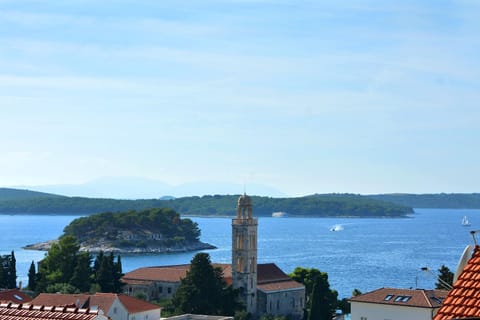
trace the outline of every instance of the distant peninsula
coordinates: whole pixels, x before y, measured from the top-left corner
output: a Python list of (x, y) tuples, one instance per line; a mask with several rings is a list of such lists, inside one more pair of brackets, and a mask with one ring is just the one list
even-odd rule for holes
[[(234, 216), (236, 212), (236, 204), (239, 195), (212, 195), (175, 198), (126, 200), (77, 197), (70, 197), (36, 192), (24, 190), (0, 188), (0, 213), (7, 214), (63, 214), (88, 215), (100, 212), (111, 212), (135, 210), (144, 210), (150, 208), (170, 208), (183, 215), (214, 216)], [(275, 212), (287, 212), (289, 217), (301, 216), (306, 217), (402, 217), (413, 213), (413, 208), (407, 205), (395, 203), (380, 199), (375, 199), (371, 197), (353, 194), (315, 194), (301, 197), (278, 198), (255, 196), (251, 196), (255, 209), (255, 216), (271, 216)]]
[[(162, 253), (181, 252), (211, 249), (215, 246), (199, 241), (200, 231), (197, 224), (188, 218), (181, 219), (179, 214), (172, 209), (162, 208), (155, 208), (141, 211), (111, 212), (101, 213), (75, 219), (69, 225), (64, 228), (64, 235), (74, 236), (79, 242), (81, 251), (88, 251), (92, 253), (97, 253), (101, 251), (126, 254)], [(39, 250), (48, 250), (53, 242), (58, 240), (29, 245), (24, 249)]]

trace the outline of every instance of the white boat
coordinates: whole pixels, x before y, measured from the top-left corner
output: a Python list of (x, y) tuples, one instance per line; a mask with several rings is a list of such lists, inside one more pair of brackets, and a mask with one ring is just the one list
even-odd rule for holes
[(342, 231), (344, 229), (342, 225), (338, 224), (333, 226), (330, 229), (330, 231), (334, 231), (332, 232), (338, 231)]
[(285, 212), (273, 212), (272, 215), (272, 217), (276, 217), (276, 218), (280, 217), (284, 217), (288, 214)]
[(471, 224), (468, 219), (467, 216), (464, 216), (462, 220), (462, 225), (465, 226), (470, 226)]

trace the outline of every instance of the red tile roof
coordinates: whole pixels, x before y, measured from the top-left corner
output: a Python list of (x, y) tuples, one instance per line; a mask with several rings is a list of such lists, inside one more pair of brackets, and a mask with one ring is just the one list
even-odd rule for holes
[(442, 306), (434, 318), (434, 320), (447, 320), (471, 317), (480, 317), (480, 248), (477, 244), (474, 249), (474, 253), (467, 263), (457, 280), (454, 284), (452, 289), (444, 301)]
[(268, 263), (266, 264), (257, 264), (257, 288), (265, 292), (272, 291), (302, 289), (305, 286), (297, 282), (288, 277), (278, 266), (273, 263)]
[(0, 302), (10, 302), (22, 304), (28, 302), (32, 301), (31, 297), (25, 294), (18, 289), (7, 289), (9, 290), (4, 290), (0, 291)]
[[(147, 281), (146, 284), (150, 281), (178, 282), (179, 282), (181, 278), (185, 278), (187, 272), (190, 268), (190, 264), (186, 264), (184, 265), (163, 266), (149, 267), (145, 267), (137, 269), (127, 273), (122, 277), (122, 281), (128, 284), (138, 284), (143, 282), (141, 281)], [(223, 273), (225, 279), (231, 278), (231, 264), (213, 264), (213, 266), (222, 268)]]
[[(122, 279), (123, 282), (133, 285), (138, 284), (148, 284), (152, 281), (179, 282), (181, 278), (185, 277), (191, 265), (185, 265), (164, 266), (152, 267), (148, 267), (140, 268), (130, 272), (126, 273)], [(265, 291), (272, 291), (292, 289), (301, 289), (305, 286), (297, 282), (292, 280), (277, 266), (273, 263), (257, 264), (257, 284), (259, 289)], [(213, 266), (222, 268), (224, 278), (228, 285), (232, 283), (232, 271), (231, 264), (222, 264), (214, 263)]]
[(267, 283), (262, 284), (258, 284), (257, 287), (260, 291), (261, 290), (265, 292), (270, 291), (289, 290), (302, 289), (305, 287), (303, 285), (293, 280), (284, 280), (282, 281), (278, 281)]
[(94, 311), (87, 309), (83, 309), (63, 307), (48, 307), (36, 305), (26, 305), (9, 303), (7, 304), (0, 304), (0, 319), (5, 320), (42, 320), (46, 319), (55, 320), (85, 320), (106, 319), (108, 318), (98, 314), (98, 311)]
[(257, 267), (257, 284), (266, 283), (274, 281), (281, 281), (290, 280), (290, 278), (277, 266), (273, 263), (267, 263), (265, 264), (258, 264)]
[(55, 306), (70, 306), (83, 307), (87, 302), (89, 295), (85, 294), (70, 294), (48, 293), (40, 293), (37, 297), (32, 300), (31, 303), (36, 305)]
[(134, 281), (144, 280), (149, 281), (157, 281), (176, 282), (180, 281), (180, 279), (185, 277), (187, 272), (190, 268), (189, 264), (185, 265), (165, 266), (150, 267), (146, 267), (137, 269), (127, 273), (122, 277), (122, 280), (127, 283), (133, 280)]
[(353, 302), (372, 303), (390, 305), (398, 305), (411, 307), (430, 308), (439, 308), (447, 295), (448, 292), (444, 290), (405, 289), (387, 288), (382, 288), (351, 298), (350, 301)]
[(161, 308), (158, 306), (139, 299), (127, 296), (123, 294), (105, 293), (97, 293), (93, 295), (83, 294), (55, 294), (41, 293), (31, 302), (34, 304), (52, 306), (68, 306), (86, 308), (97, 308), (107, 314), (115, 300), (119, 299), (126, 309), (129, 314), (152, 310)]
[(152, 310), (159, 309), (161, 308), (157, 305), (141, 300), (123, 294), (119, 294), (118, 297), (120, 301), (125, 307), (128, 311), (129, 314), (131, 314)]

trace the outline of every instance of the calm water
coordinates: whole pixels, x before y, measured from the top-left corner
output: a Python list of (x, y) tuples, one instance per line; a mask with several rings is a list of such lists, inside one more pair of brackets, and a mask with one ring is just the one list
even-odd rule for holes
[[(435, 272), (443, 263), (453, 271), (465, 246), (474, 243), (469, 231), (480, 229), (480, 210), (461, 210), (417, 209), (414, 217), (401, 219), (301, 218), (259, 218), (258, 257), (259, 263), (274, 262), (288, 273), (298, 266), (319, 269), (328, 273), (331, 287), (339, 291), (340, 297), (349, 297), (353, 289), (358, 289), (364, 292), (383, 287), (416, 288), (434, 288), (435, 279), (433, 275), (420, 271), (420, 267), (428, 267)], [(57, 238), (68, 223), (76, 217), (69, 216), (0, 215), (0, 254), (6, 254), (14, 250), (17, 261), (17, 274), (19, 279), (26, 284), (28, 269), (32, 260), (36, 262), (44, 256), (45, 252), (29, 251), (21, 249), (23, 245)], [(194, 218), (202, 230), (201, 240), (216, 245), (218, 249), (208, 251), (214, 262), (231, 262), (231, 218)], [(134, 256), (122, 256), (124, 273), (145, 266), (163, 265), (188, 263), (195, 253)], [(468, 216), (472, 227), (461, 227), (461, 220), (464, 215)], [(333, 232), (329, 229), (335, 225), (342, 225), (343, 230)]]

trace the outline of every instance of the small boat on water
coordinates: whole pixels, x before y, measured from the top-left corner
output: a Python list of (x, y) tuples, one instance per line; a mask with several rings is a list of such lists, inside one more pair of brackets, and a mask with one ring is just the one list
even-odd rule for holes
[(287, 216), (287, 213), (285, 212), (273, 212), (272, 215), (272, 217), (279, 218), (279, 217), (283, 217)]
[(330, 231), (334, 232), (337, 231), (342, 231), (344, 229), (342, 225), (338, 224), (333, 226), (330, 228)]
[(468, 219), (467, 216), (464, 216), (462, 219), (462, 226), (470, 226), (471, 224)]

